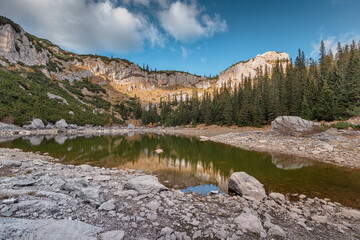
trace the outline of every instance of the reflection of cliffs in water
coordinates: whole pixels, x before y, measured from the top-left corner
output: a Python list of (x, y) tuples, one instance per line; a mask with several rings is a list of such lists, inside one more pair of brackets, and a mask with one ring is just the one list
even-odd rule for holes
[(288, 170), (300, 169), (304, 167), (311, 166), (315, 163), (314, 162), (304, 158), (292, 156), (286, 156), (282, 155), (272, 154), (272, 162), (276, 167), (281, 169)]

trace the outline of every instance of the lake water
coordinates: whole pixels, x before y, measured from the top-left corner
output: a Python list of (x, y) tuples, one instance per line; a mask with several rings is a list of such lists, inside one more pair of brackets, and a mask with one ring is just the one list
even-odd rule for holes
[[(68, 138), (64, 136), (46, 137), (25, 137), (10, 141), (1, 141), (0, 147), (13, 148), (19, 148), (25, 151), (34, 151), (47, 152), (52, 156), (60, 159), (63, 164), (87, 164), (100, 167), (142, 170), (146, 173), (156, 175), (161, 183), (169, 187), (180, 189), (185, 192), (190, 190), (202, 194), (206, 194), (213, 190), (227, 191), (228, 179), (233, 172), (243, 171), (253, 176), (263, 184), (267, 192), (295, 193), (304, 194), (311, 197), (328, 198), (347, 206), (360, 208), (360, 170), (351, 169), (289, 156), (277, 156), (265, 153), (244, 150), (227, 145), (211, 142), (203, 142), (194, 137), (182, 137), (166, 135), (157, 135), (153, 134), (143, 135), (132, 135), (106, 136), (88, 138), (84, 137), (76, 137)], [(159, 148), (163, 149), (164, 153), (158, 154), (153, 151)]]

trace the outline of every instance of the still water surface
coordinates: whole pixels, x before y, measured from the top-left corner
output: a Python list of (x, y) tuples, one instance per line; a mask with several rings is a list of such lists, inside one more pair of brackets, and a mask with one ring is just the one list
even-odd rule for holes
[[(34, 151), (47, 152), (52, 156), (58, 158), (65, 164), (89, 164), (95, 166), (110, 168), (114, 167), (118, 168), (141, 169), (146, 173), (156, 175), (161, 183), (167, 186), (187, 191), (191, 190), (201, 194), (206, 194), (213, 190), (227, 191), (228, 179), (233, 172), (243, 171), (253, 176), (263, 184), (267, 192), (295, 193), (304, 194), (311, 197), (328, 198), (348, 206), (360, 208), (360, 171), (288, 156), (277, 156), (265, 153), (244, 150), (227, 145), (211, 142), (203, 142), (194, 137), (181, 137), (166, 135), (136, 135), (105, 136), (88, 138), (82, 137), (76, 137), (68, 138), (63, 136), (49, 137), (26, 137), (0, 143), (0, 147), (19, 148), (25, 151)], [(154, 151), (160, 147), (165, 152), (157, 155)]]

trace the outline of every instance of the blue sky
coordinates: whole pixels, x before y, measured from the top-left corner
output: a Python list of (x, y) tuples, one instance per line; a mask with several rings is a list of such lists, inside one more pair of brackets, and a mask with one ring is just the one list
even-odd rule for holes
[(214, 75), (236, 62), (254, 57), (269, 50), (289, 52), (291, 58), (295, 58), (298, 48), (304, 50), (307, 57), (317, 58), (320, 39), (325, 40), (327, 48), (335, 49), (337, 41), (348, 43), (353, 39), (360, 41), (360, 0), (304, 0), (300, 1), (280, 0), (187, 0), (96, 0), (0, 0), (0, 14), (7, 16), (23, 26), (28, 32), (50, 40), (67, 50), (82, 53), (92, 53), (129, 59), (139, 65), (148, 64), (150, 68), (160, 70), (180, 70), (202, 75)]

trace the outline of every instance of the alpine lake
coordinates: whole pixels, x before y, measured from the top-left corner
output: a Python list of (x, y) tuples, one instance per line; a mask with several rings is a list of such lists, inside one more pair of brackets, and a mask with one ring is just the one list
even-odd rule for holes
[[(191, 191), (203, 195), (208, 194), (212, 191), (227, 192), (228, 180), (233, 172), (243, 171), (259, 180), (264, 186), (267, 193), (274, 192), (280, 192), (292, 198), (292, 194), (304, 194), (309, 197), (328, 198), (343, 205), (360, 209), (360, 170), (347, 168), (296, 157), (249, 151), (223, 144), (208, 141), (204, 142), (195, 137), (149, 134), (129, 134), (125, 135), (88, 137), (64, 136), (40, 136), (24, 137), (8, 141), (2, 140), (0, 144), (1, 148), (17, 148), (27, 151), (46, 153), (59, 159), (61, 163), (77, 165), (86, 164), (108, 168), (128, 169), (141, 170), (148, 174), (156, 175), (161, 183), (170, 188), (180, 189), (185, 192)], [(164, 153), (156, 154), (155, 149), (162, 149)]]

